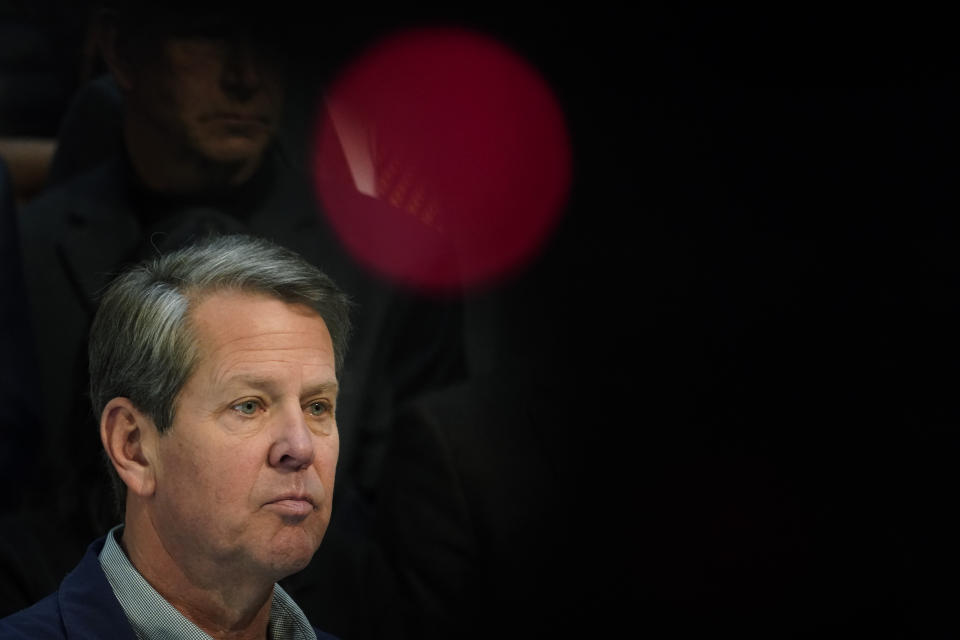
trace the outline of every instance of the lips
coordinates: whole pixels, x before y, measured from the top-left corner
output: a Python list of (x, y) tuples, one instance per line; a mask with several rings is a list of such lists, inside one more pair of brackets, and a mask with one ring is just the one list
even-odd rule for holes
[(267, 503), (265, 507), (278, 513), (283, 516), (294, 517), (305, 517), (317, 509), (315, 502), (310, 496), (298, 494), (289, 494), (277, 498)]
[(207, 116), (206, 120), (217, 121), (229, 124), (252, 126), (265, 126), (270, 119), (265, 116), (253, 114), (247, 114), (231, 112), (218, 112)]

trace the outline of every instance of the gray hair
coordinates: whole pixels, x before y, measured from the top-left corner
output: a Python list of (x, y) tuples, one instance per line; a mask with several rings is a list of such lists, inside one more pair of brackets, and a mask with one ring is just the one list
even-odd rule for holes
[[(213, 237), (166, 254), (124, 272), (113, 281), (102, 298), (91, 328), (89, 339), (90, 394), (94, 412), (98, 419), (109, 400), (116, 397), (127, 397), (141, 411), (150, 417), (161, 434), (173, 424), (178, 395), (197, 364), (198, 350), (189, 312), (206, 296), (216, 292), (235, 291), (265, 294), (291, 304), (302, 304), (314, 310), (324, 321), (332, 339), (336, 372), (342, 369), (351, 328), (349, 299), (329, 277), (294, 252), (263, 239), (240, 235), (226, 235)], [(119, 499), (125, 488), (113, 475)]]

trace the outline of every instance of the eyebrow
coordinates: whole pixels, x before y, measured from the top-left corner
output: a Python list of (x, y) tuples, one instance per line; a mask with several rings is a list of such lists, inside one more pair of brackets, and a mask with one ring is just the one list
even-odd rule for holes
[(337, 395), (339, 388), (337, 381), (331, 381), (307, 387), (307, 393), (304, 395)]
[[(226, 386), (245, 386), (270, 393), (276, 393), (276, 384), (270, 379), (257, 376), (252, 376), (241, 374), (237, 375), (227, 379)], [(334, 380), (333, 380), (310, 385), (306, 387), (302, 395), (307, 396), (322, 394), (336, 395), (339, 389), (338, 381)]]

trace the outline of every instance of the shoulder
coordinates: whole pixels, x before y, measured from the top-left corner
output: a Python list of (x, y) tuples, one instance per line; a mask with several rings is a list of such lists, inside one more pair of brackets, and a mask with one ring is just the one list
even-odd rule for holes
[(89, 546), (82, 560), (63, 580), (58, 591), (30, 607), (0, 620), (0, 640), (55, 640), (68, 637), (67, 630), (72, 638), (111, 638), (119, 640), (134, 640), (133, 631), (100, 566), (99, 555), (104, 543), (104, 538), (100, 538)]
[(27, 639), (45, 639), (67, 638), (59, 605), (58, 593), (54, 593), (30, 607), (9, 616), (0, 621), (0, 640)]
[(48, 234), (50, 225), (66, 220), (71, 216), (79, 215), (83, 217), (109, 215), (129, 208), (125, 203), (126, 187), (123, 166), (118, 158), (103, 163), (81, 174), (48, 188), (20, 208), (21, 231), (29, 237), (30, 230), (36, 230), (40, 233)]
[(94, 264), (98, 270), (109, 270), (114, 266), (108, 261), (119, 252), (125, 252), (132, 239), (138, 235), (139, 223), (129, 199), (129, 186), (123, 164), (119, 160), (107, 162), (51, 188), (24, 205), (19, 212), (19, 227), (22, 257), (29, 279), (63, 266), (64, 256), (58, 254), (66, 249), (70, 257), (69, 264)]
[(339, 640), (338, 637), (323, 631), (315, 627), (313, 627), (317, 640)]

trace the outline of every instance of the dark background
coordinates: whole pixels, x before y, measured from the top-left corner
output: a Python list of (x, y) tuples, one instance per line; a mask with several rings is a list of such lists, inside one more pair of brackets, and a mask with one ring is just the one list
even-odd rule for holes
[[(397, 26), (453, 21), (492, 33), (527, 57), (553, 86), (568, 117), (575, 150), (571, 202), (551, 243), (536, 263), (500, 290), (520, 336), (535, 331), (555, 342), (579, 340), (589, 349), (569, 363), (571, 417), (556, 436), (585, 443), (583, 467), (570, 479), (589, 488), (592, 505), (571, 508), (570, 518), (594, 518), (591, 553), (623, 587), (622, 620), (639, 628), (714, 629), (723, 623), (779, 636), (816, 632), (937, 637), (949, 627), (958, 567), (954, 458), (958, 445), (957, 366), (958, 359), (957, 174), (958, 55), (946, 15), (798, 5), (774, 11), (618, 6), (587, 2), (571, 8), (479, 5), (448, 8), (342, 10), (326, 23), (321, 11), (291, 17), (299, 28), (316, 26), (325, 37), (303, 40), (303, 72), (316, 88), (365, 43)], [(84, 13), (61, 3), (0, 3), (0, 119), (8, 136), (53, 136), (66, 103), (90, 67), (84, 60)]]

